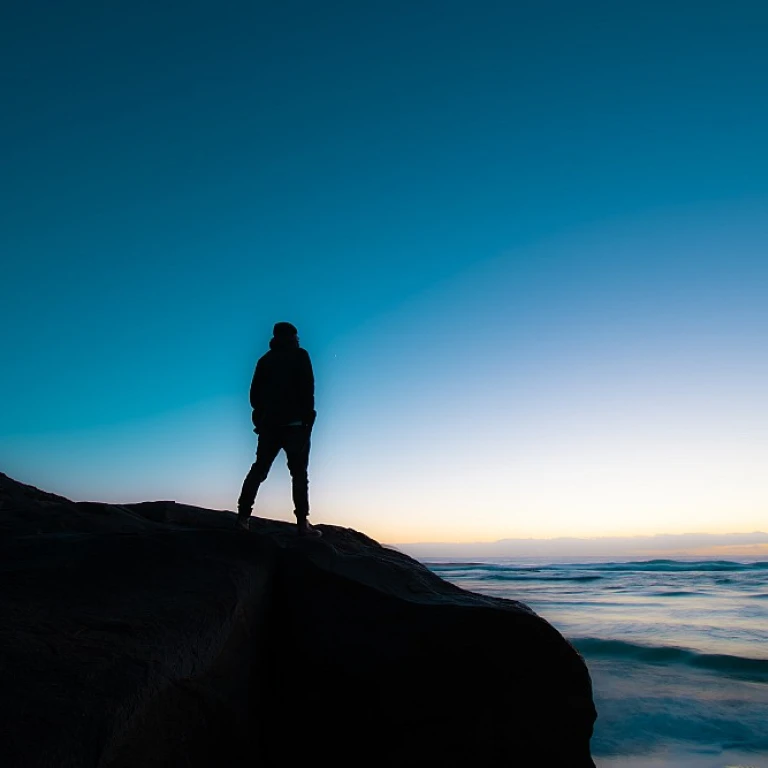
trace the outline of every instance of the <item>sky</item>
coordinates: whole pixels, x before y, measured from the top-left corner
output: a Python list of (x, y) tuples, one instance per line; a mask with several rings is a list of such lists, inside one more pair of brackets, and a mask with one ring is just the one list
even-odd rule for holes
[[(380, 2), (32, 2), (6, 7), (0, 31), (0, 257), (2, 261), (0, 316), (0, 472), (72, 499), (121, 502), (164, 499), (231, 511), (255, 450), (248, 400), (249, 379), (277, 321), (294, 322), (314, 364), (318, 413), (310, 466), (312, 520), (355, 528), (385, 542), (469, 542), (505, 539), (768, 531), (768, 145), (768, 9), (763, 2)], [(291, 521), (290, 480), (281, 457), (258, 496), (255, 514)]]

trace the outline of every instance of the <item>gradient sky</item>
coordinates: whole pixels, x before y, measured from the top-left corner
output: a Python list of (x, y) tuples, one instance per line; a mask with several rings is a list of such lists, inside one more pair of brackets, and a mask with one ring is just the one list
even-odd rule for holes
[[(0, 355), (0, 471), (75, 500), (134, 501), (159, 498), (232, 510), (255, 446), (247, 397), (252, 369), (278, 319), (295, 323), (316, 367), (318, 413), (310, 468), (313, 520), (350, 526), (389, 542), (766, 530), (768, 526), (768, 45), (768, 7), (762, 2), (279, 2), (21, 2), (5, 9), (0, 31), (3, 110), (0, 119)], [(280, 457), (258, 499), (256, 514), (292, 520), (288, 472)]]

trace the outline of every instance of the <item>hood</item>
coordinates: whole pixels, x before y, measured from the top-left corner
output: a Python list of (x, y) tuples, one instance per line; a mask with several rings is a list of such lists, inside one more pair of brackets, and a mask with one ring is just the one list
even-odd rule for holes
[(285, 336), (281, 336), (277, 337), (274, 337), (270, 340), (269, 345), (270, 350), (289, 349), (299, 347), (299, 342), (295, 337)]

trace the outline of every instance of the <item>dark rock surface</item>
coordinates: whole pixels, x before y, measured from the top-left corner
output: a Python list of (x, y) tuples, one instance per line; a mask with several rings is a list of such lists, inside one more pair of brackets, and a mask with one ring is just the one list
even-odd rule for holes
[(556, 766), (586, 768), (593, 766), (588, 747), (595, 715), (589, 675), (582, 659), (554, 628), (522, 604), (469, 593), (440, 579), (419, 563), (352, 530), (321, 524), (322, 540), (299, 539), (290, 524), (253, 518), (251, 534), (233, 530), (234, 514), (162, 501), (125, 505), (74, 502), (19, 483), (0, 473), (0, 685), (0, 766), (7, 768), (210, 766), (303, 766), (309, 761), (335, 766)]

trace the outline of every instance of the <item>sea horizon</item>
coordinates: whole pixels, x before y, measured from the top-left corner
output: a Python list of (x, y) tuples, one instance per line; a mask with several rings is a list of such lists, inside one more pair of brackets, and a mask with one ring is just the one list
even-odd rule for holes
[(624, 557), (636, 559), (669, 557), (682, 559), (691, 557), (704, 559), (731, 558), (745, 558), (768, 559), (768, 532), (759, 531), (714, 533), (707, 532), (663, 533), (629, 535), (561, 536), (545, 538), (504, 537), (492, 540), (464, 542), (436, 541), (401, 542), (388, 545), (418, 559), (427, 558), (502, 558), (535, 557), (563, 559), (576, 558)]

